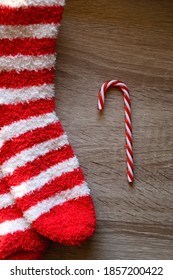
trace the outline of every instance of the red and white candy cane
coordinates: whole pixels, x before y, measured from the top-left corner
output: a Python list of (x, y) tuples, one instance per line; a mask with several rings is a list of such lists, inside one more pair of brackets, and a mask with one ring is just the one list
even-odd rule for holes
[(133, 163), (133, 158), (132, 139), (132, 133), (131, 114), (131, 105), (130, 100), (129, 91), (126, 85), (120, 81), (118, 80), (110, 80), (103, 84), (99, 92), (98, 93), (98, 110), (100, 111), (104, 109), (105, 98), (105, 94), (107, 90), (111, 87), (119, 87), (123, 94), (124, 98), (125, 118), (126, 141), (126, 148), (127, 170), (127, 174), (128, 182), (130, 183), (134, 182)]

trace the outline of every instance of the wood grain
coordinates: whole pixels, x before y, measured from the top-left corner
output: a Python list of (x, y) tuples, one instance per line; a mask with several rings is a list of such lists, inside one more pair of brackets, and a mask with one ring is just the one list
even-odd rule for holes
[[(57, 244), (51, 244), (44, 259), (173, 259), (173, 142), (173, 102), (172, 87), (173, 65), (173, 4), (172, 0), (164, 1), (144, 0), (94, 0), (68, 0), (65, 10), (64, 17), (58, 39), (58, 48), (56, 86), (57, 113), (69, 137), (71, 143), (78, 157), (91, 189), (97, 213), (97, 229), (95, 235), (88, 241), (80, 247), (67, 247)], [(118, 90), (110, 90), (106, 100), (106, 107), (104, 112), (101, 116), (96, 109), (97, 99), (97, 93), (101, 85), (108, 79), (119, 79), (126, 83), (130, 89), (132, 104), (132, 113), (134, 148), (135, 183), (133, 188), (129, 188), (126, 177), (125, 142), (123, 97)]]

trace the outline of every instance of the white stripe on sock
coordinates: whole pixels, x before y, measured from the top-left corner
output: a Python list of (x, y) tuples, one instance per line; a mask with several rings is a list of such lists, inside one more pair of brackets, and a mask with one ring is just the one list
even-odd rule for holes
[(1, 167), (1, 168), (3, 172), (3, 176), (6, 176), (11, 173), (12, 174), (15, 170), (16, 169), (22, 166), (23, 166), (29, 162), (30, 162), (34, 161), (37, 157), (42, 156), (49, 152), (53, 150), (56, 150), (62, 147), (67, 144), (69, 144), (67, 138), (67, 137), (65, 134), (57, 138), (42, 142), (42, 143), (35, 145), (32, 147), (22, 151), (16, 155), (5, 162), (4, 163)]
[(17, 121), (19, 122), (14, 122), (11, 124), (3, 127), (0, 131), (0, 149), (6, 141), (9, 140), (14, 137), (35, 129), (47, 126), (48, 125), (57, 121), (58, 121), (58, 119), (54, 111), (53, 113), (49, 113), (41, 115), (42, 116), (28, 118), (28, 119)]
[(9, 193), (4, 194), (0, 195), (0, 210), (9, 206), (12, 206), (14, 204), (14, 200), (13, 196)]
[(38, 190), (44, 186), (45, 184), (66, 173), (71, 172), (75, 169), (79, 167), (79, 163), (76, 157), (74, 157), (72, 158), (64, 161), (53, 166), (49, 168), (45, 171), (42, 171), (39, 175), (35, 176), (28, 180), (17, 186), (11, 186), (11, 191), (15, 198), (20, 198), (33, 191)]
[(19, 218), (14, 220), (8, 221), (6, 221), (0, 224), (0, 235), (12, 234), (17, 231), (24, 231), (30, 227), (28, 223), (23, 219), (25, 218)]
[(44, 99), (51, 99), (54, 95), (54, 85), (52, 84), (49, 85), (45, 84), (46, 85), (38, 86), (26, 87), (19, 89), (5, 88), (0, 88), (0, 104), (5, 105), (11, 104), (15, 104), (20, 102), (24, 102), (32, 100)]
[(33, 70), (37, 71), (38, 70), (45, 69), (43, 68), (49, 69), (55, 66), (55, 63), (56, 59), (55, 55), (41, 55), (37, 56), (25, 55), (17, 55), (13, 56), (1, 56), (0, 59), (0, 72), (3, 71), (8, 71), (15, 70), (21, 72), (19, 71), (27, 70), (31, 71)]
[(53, 207), (60, 205), (70, 200), (80, 198), (78, 197), (86, 196), (90, 194), (90, 191), (86, 183), (86, 182), (81, 185), (78, 185), (72, 188), (65, 191), (63, 191), (38, 203), (34, 206), (31, 207), (23, 213), (28, 222), (31, 223), (41, 216), (41, 215), (46, 213), (50, 211)]
[(7, 39), (26, 38), (35, 38), (39, 39), (44, 38), (56, 38), (60, 24), (56, 24), (53, 23), (49, 24), (44, 24), (24, 25), (17, 26), (9, 25), (1, 25), (0, 28), (0, 39)]
[(64, 6), (65, 4), (65, 0), (0, 0), (0, 5), (7, 6), (14, 8), (17, 8), (31, 6), (51, 6), (55, 5)]

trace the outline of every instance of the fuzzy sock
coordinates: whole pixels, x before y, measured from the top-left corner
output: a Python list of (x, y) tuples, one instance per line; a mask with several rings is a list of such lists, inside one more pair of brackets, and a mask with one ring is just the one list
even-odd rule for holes
[(38, 232), (54, 241), (69, 245), (79, 244), (92, 235), (95, 229), (95, 212), (90, 192), (77, 159), (58, 119), (55, 113), (54, 88), (54, 72), (56, 48), (56, 37), (62, 15), (64, 0), (29, 0), (21, 1), (0, 0), (0, 76), (0, 147), (1, 151), (0, 158), (0, 164), (2, 168), (3, 176), (8, 184), (18, 206), (22, 211), (25, 218)]
[(22, 212), (18, 209), (16, 205), (13, 197), (10, 193), (7, 186), (5, 181), (2, 179), (0, 182), (0, 259), (15, 260), (13, 259), (23, 260), (40, 259), (46, 247), (46, 242), (35, 230), (31, 229), (28, 223), (23, 217)]

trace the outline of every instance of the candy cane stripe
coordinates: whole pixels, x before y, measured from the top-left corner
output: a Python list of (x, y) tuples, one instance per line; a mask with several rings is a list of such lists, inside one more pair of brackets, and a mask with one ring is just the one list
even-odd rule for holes
[(132, 145), (128, 138), (129, 137), (126, 137), (127, 147), (128, 145), (129, 149), (131, 149), (132, 152)]
[(130, 117), (128, 112), (127, 111), (127, 107), (125, 107), (125, 111), (126, 109), (125, 114), (125, 119), (126, 117), (125, 121), (129, 121), (127, 122), (131, 123), (131, 117)]
[(132, 160), (130, 161), (133, 161), (132, 157), (133, 156), (132, 149), (130, 149), (130, 147), (126, 145), (127, 152), (132, 156), (130, 157)]
[(126, 125), (128, 130), (129, 130), (131, 136), (131, 132), (132, 128), (131, 123), (129, 123), (126, 119), (125, 121), (125, 125)]
[(128, 131), (126, 131), (126, 140), (127, 142), (127, 138), (129, 142), (128, 143), (130, 142), (131, 146), (130, 147), (132, 151), (132, 138), (128, 133)]
[(131, 135), (131, 131), (126, 122), (126, 126), (125, 126), (127, 131), (128, 131), (129, 138), (131, 139), (132, 133)]
[(127, 161), (129, 166), (129, 170), (131, 173), (132, 175), (133, 171), (132, 172), (133, 168), (132, 162), (129, 156), (128, 157), (128, 153), (126, 154), (127, 156)]

